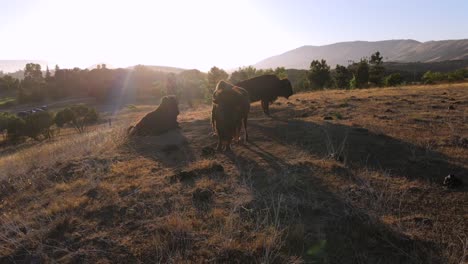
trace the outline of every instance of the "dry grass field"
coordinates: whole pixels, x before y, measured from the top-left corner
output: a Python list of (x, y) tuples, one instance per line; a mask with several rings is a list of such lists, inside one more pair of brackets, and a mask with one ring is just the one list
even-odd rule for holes
[[(344, 91), (338, 90), (297, 94), (287, 100), (280, 99), (272, 105), (272, 118), (263, 115), (258, 103), (253, 104), (249, 121), (249, 143), (233, 145), (233, 153), (213, 153), (217, 138), (210, 136), (209, 106), (183, 111), (179, 117), (181, 129), (158, 137), (144, 137), (127, 141), (124, 130), (153, 107), (139, 105), (136, 111), (123, 111), (111, 128), (101, 125), (84, 134), (60, 138), (15, 150), (2, 150), (0, 156), (0, 263), (326, 263), (468, 263), (468, 84), (460, 84)], [(453, 173), (464, 180), (465, 187), (452, 190), (442, 186), (443, 178)]]

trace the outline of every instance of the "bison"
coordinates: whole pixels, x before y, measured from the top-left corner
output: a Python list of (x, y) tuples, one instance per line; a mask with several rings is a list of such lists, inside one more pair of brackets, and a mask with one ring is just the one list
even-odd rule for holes
[(213, 94), (212, 122), (212, 126), (218, 136), (218, 141), (217, 150), (219, 151), (224, 149), (229, 152), (232, 139), (239, 139), (241, 130), (243, 125), (245, 133), (245, 141), (248, 141), (247, 124), (247, 120), (250, 109), (250, 101), (248, 92), (244, 89), (233, 85), (224, 81), (219, 81), (215, 91)]
[(146, 115), (134, 126), (130, 126), (128, 130), (128, 136), (138, 136), (159, 135), (164, 133), (168, 131), (180, 127), (178, 126), (177, 117), (179, 112), (177, 99), (173, 96), (166, 96), (161, 99), (161, 102), (157, 109), (151, 112)]
[(280, 79), (275, 75), (262, 75), (245, 80), (238, 83), (235, 85), (245, 89), (249, 94), (251, 102), (261, 101), (261, 103), (264, 113), (269, 116), (269, 105), (276, 100), (279, 96), (283, 97), (288, 98), (293, 94), (291, 83), (288, 79)]

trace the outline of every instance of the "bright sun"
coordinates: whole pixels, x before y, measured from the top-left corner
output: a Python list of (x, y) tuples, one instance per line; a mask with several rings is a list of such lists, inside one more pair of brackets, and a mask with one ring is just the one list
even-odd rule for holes
[[(226, 68), (233, 68), (254, 63), (271, 55), (291, 48), (293, 40), (290, 36), (278, 32), (278, 25), (265, 16), (249, 0), (227, 1), (203, 0), (199, 1), (183, 0), (160, 1), (100, 0), (63, 1), (59, 0), (42, 0), (34, 2), (17, 23), (15, 31), (16, 49), (22, 50), (23, 56), (37, 58), (38, 54), (49, 61), (61, 64), (65, 67), (79, 66), (86, 67), (99, 62), (105, 62), (113, 66), (120, 67), (139, 64), (165, 65), (206, 70), (215, 65)], [(29, 44), (27, 39), (37, 39), (42, 41), (34, 45)], [(41, 30), (31, 31), (31, 25)]]

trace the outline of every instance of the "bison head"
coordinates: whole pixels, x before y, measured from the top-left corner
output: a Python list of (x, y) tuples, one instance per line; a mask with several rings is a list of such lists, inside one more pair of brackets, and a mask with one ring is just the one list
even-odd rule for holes
[(282, 79), (281, 82), (280, 93), (279, 95), (288, 99), (291, 95), (293, 95), (292, 85), (288, 79)]
[(163, 109), (166, 113), (170, 113), (176, 115), (176, 117), (179, 113), (178, 104), (177, 100), (175, 96), (166, 96), (161, 99), (161, 103), (159, 107), (159, 108)]

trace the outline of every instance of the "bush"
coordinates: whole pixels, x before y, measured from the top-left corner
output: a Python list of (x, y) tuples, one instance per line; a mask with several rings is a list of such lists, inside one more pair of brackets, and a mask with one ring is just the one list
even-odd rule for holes
[(84, 132), (87, 126), (96, 122), (97, 122), (99, 116), (98, 115), (97, 111), (93, 108), (88, 107), (84, 105), (80, 105), (76, 106), (73, 106), (69, 108), (66, 108), (58, 112), (56, 116), (55, 121), (58, 127), (62, 127), (66, 124), (70, 124), (80, 133)]
[(358, 87), (357, 80), (355, 75), (353, 75), (352, 79), (350, 81), (349, 85), (350, 89), (356, 89)]
[(447, 75), (439, 72), (437, 72), (428, 71), (423, 75), (422, 80), (424, 84), (433, 84), (437, 82), (443, 81), (447, 79)]
[(25, 121), (23, 119), (11, 114), (7, 113), (1, 113), (0, 116), (0, 131), (7, 130), (7, 138), (10, 140), (16, 140), (22, 137), (25, 125)]
[(57, 112), (54, 120), (55, 124), (59, 127), (62, 127), (67, 123), (71, 122), (73, 119), (74, 114), (73, 113), (70, 108), (66, 108), (62, 110), (58, 112)]
[(51, 138), (52, 134), (50, 129), (54, 122), (54, 115), (50, 112), (45, 111), (41, 112), (38, 112), (31, 114), (24, 119), (25, 123), (23, 129), (22, 135), (32, 138), (39, 141), (41, 135), (45, 138)]
[(388, 87), (389, 86), (397, 86), (402, 84), (403, 80), (400, 73), (394, 73), (392, 74), (387, 76), (384, 80), (384, 85)]
[(466, 74), (464, 69), (460, 69), (453, 72), (451, 72), (447, 74), (447, 80), (450, 82), (463, 81), (465, 77), (465, 73)]

